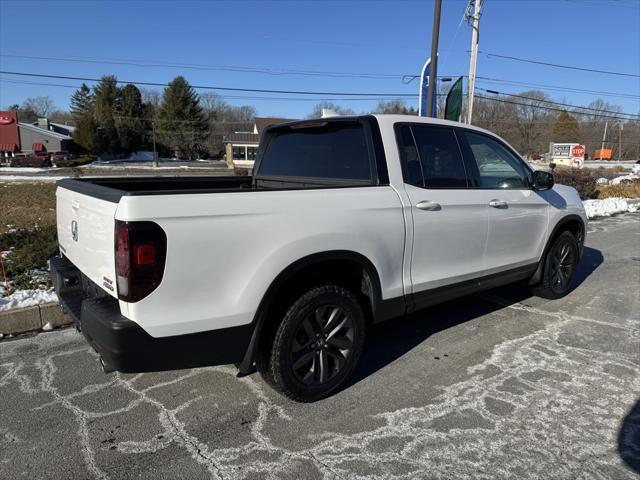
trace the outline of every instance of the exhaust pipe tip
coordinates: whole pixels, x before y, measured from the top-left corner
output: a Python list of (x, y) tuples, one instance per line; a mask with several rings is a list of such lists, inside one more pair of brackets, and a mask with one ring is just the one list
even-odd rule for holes
[(115, 371), (115, 367), (114, 369), (110, 364), (106, 363), (102, 357), (100, 355), (99, 362), (100, 366), (104, 374), (109, 374)]

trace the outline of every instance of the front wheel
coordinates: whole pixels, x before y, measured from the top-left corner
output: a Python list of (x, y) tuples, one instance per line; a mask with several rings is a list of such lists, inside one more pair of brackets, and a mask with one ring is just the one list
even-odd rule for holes
[(554, 299), (560, 298), (566, 295), (571, 289), (577, 268), (578, 256), (578, 247), (576, 239), (570, 232), (566, 231), (560, 234), (555, 240), (545, 256), (542, 277), (540, 284), (533, 288), (533, 293), (543, 298)]
[(272, 386), (291, 399), (304, 402), (315, 401), (328, 396), (344, 385), (351, 375), (360, 357), (364, 344), (365, 323), (363, 311), (359, 303), (352, 293), (343, 287), (335, 285), (323, 285), (309, 290), (295, 301), (287, 311), (276, 332), (266, 367), (267, 372), (262, 372)]

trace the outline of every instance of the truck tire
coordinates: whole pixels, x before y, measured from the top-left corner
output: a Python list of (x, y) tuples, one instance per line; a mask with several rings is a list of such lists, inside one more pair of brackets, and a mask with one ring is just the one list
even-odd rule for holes
[(266, 382), (275, 387), (277, 391), (294, 400), (304, 402), (312, 402), (329, 396), (348, 381), (362, 353), (365, 334), (365, 322), (363, 310), (353, 294), (345, 288), (337, 285), (322, 285), (309, 290), (301, 296), (290, 306), (276, 331), (266, 365), (262, 361), (259, 369)]
[(532, 289), (534, 295), (544, 298), (551, 299), (557, 299), (566, 295), (571, 289), (577, 268), (578, 254), (578, 247), (577, 242), (573, 234), (567, 231), (564, 231), (555, 238), (544, 259), (543, 270), (540, 283)]

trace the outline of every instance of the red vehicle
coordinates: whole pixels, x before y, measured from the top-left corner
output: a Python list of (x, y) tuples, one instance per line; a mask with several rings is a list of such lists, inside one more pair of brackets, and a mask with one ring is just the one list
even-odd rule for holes
[(72, 156), (70, 152), (66, 151), (58, 151), (51, 154), (51, 160), (54, 162), (58, 160), (67, 160), (71, 158), (72, 158)]

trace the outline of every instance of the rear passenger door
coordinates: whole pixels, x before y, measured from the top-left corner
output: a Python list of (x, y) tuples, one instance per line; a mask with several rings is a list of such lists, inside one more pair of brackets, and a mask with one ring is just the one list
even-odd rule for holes
[(458, 134), (463, 148), (468, 158), (467, 164), (472, 177), (472, 189), (483, 194), (483, 202), (488, 210), (489, 218), (489, 231), (485, 258), (487, 269), (504, 270), (533, 264), (538, 261), (544, 245), (548, 222), (548, 202), (531, 188), (531, 171), (520, 157), (507, 146), (496, 138), (479, 132), (459, 129)]
[(484, 268), (483, 258), (488, 229), (488, 212), (484, 200), (484, 192), (469, 189), (466, 168), (453, 128), (420, 124), (397, 124), (396, 128), (404, 179), (404, 188), (411, 204), (414, 231), (411, 262), (411, 277), (416, 307), (429, 303), (427, 294), (421, 297), (420, 292), (464, 281), (480, 275)]

